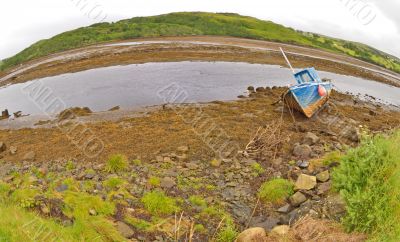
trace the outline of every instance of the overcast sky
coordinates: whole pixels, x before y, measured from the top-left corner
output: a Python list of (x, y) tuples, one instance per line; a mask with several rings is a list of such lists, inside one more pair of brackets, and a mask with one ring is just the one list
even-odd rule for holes
[(371, 0), (367, 1), (355, 0), (223, 0), (89, 0), (10, 0), (2, 2), (0, 10), (0, 59), (12, 56), (40, 39), (49, 38), (59, 33), (95, 23), (104, 20), (110, 22), (137, 16), (146, 16), (181, 11), (233, 12), (275, 22), (301, 30), (319, 33), (331, 36), (365, 43), (396, 56), (400, 58), (400, 0)]

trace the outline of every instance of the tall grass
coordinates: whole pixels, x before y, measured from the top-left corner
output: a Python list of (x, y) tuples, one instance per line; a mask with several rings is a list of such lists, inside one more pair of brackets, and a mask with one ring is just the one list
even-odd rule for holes
[(140, 17), (124, 20), (114, 23), (101, 23), (62, 33), (49, 39), (39, 41), (21, 52), (10, 58), (6, 59), (0, 66), (0, 70), (4, 70), (30, 60), (50, 54), (85, 46), (115, 40), (121, 40), (142, 37), (175, 36), (209, 35), (230, 36), (273, 41), (300, 45), (319, 48), (345, 54), (382, 66), (400, 73), (400, 60), (383, 52), (362, 44), (327, 37), (314, 34), (297, 31), (269, 21), (264, 21), (251, 17), (241, 16), (237, 14), (219, 13), (220, 14), (197, 12), (184, 12), (148, 17)]
[(344, 219), (344, 223), (349, 230), (370, 233), (372, 241), (400, 241), (400, 144), (400, 131), (388, 136), (380, 135), (373, 137), (368, 137), (364, 139), (359, 147), (351, 150), (343, 157), (340, 166), (334, 171), (333, 176), (334, 186), (340, 193), (344, 199), (347, 205), (347, 214)]

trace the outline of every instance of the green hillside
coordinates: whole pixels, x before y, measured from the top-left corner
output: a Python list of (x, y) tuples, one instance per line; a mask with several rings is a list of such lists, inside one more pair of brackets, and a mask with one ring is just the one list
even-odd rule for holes
[(336, 39), (316, 34), (297, 31), (269, 21), (264, 21), (251, 17), (241, 16), (237, 14), (223, 13), (184, 12), (148, 17), (138, 17), (121, 21), (114, 23), (100, 23), (70, 31), (60, 34), (49, 39), (39, 41), (16, 55), (4, 60), (0, 66), (0, 70), (4, 70), (29, 60), (47, 55), (53, 53), (108, 41), (129, 39), (141, 37), (174, 36), (197, 35), (221, 35), (273, 41), (313, 47), (327, 50), (339, 53), (344, 53), (350, 56), (370, 62), (400, 73), (400, 59), (363, 44)]

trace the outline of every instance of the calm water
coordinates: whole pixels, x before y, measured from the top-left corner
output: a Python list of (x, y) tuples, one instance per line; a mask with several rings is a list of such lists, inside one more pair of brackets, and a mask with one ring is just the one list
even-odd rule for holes
[[(26, 114), (42, 114), (43, 109), (56, 99), (63, 102), (66, 107), (81, 106), (87, 106), (96, 111), (106, 110), (114, 106), (129, 107), (142, 107), (165, 103), (156, 92), (174, 83), (188, 94), (187, 102), (202, 102), (216, 100), (231, 100), (236, 99), (238, 95), (244, 94), (248, 86), (284, 86), (294, 83), (291, 72), (287, 69), (279, 66), (271, 65), (223, 62), (169, 62), (167, 63), (151, 63), (135, 65), (117, 66), (94, 69), (76, 73), (67, 74), (35, 80), (25, 83), (8, 86), (0, 89), (0, 110), (8, 108), (10, 112), (21, 111)], [(359, 78), (324, 72), (319, 72), (321, 77), (331, 79), (339, 91), (347, 91), (354, 94), (369, 95), (395, 105), (400, 105), (400, 89), (384, 84)], [(28, 86), (31, 92), (47, 90), (37, 101), (33, 101), (25, 90)]]

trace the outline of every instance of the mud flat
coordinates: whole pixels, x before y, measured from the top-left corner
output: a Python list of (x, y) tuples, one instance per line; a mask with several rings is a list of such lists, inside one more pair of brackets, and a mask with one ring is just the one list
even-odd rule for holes
[(202, 37), (180, 37), (145, 39), (135, 39), (129, 42), (117, 42), (92, 46), (60, 53), (29, 62), (4, 73), (0, 73), (0, 80), (2, 85), (13, 83), (19, 83), (39, 78), (100, 67), (152, 62), (181, 61), (189, 60), (243, 62), (266, 64), (286, 65), (278, 49), (283, 46), (294, 66), (298, 68), (313, 66), (320, 70), (341, 74), (355, 76), (399, 86), (400, 75), (377, 66), (346, 56), (319, 50), (291, 45), (262, 41), (228, 37), (216, 37), (204, 36)]

